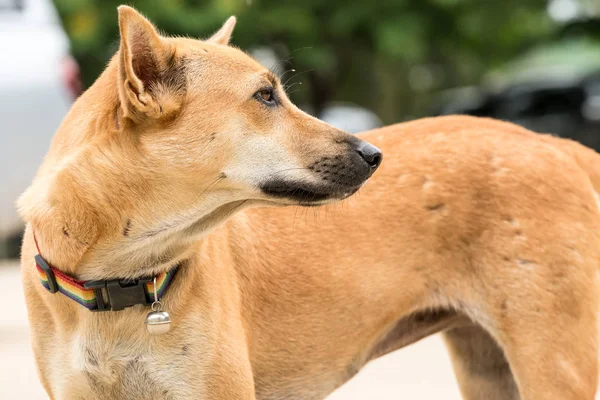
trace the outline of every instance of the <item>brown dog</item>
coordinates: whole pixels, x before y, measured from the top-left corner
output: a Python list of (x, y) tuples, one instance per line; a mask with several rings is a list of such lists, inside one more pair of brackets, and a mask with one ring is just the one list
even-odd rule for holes
[[(150, 23), (129, 7), (119, 8), (121, 48), (99, 79), (75, 104), (59, 130), (32, 186), (18, 202), (28, 224), (23, 245), (22, 267), (35, 355), (42, 383), (52, 399), (323, 399), (372, 359), (443, 330), (465, 399), (592, 400), (597, 386), (600, 214), (595, 193), (600, 190), (600, 156), (573, 142), (535, 134), (507, 123), (464, 117), (428, 119), (381, 129), (355, 138), (301, 112), (289, 102), (278, 80), (244, 53), (227, 45), (235, 20), (231, 19), (208, 41), (160, 37)], [(92, 312), (61, 293), (52, 294), (41, 285), (35, 259), (34, 234), (42, 257), (64, 278), (84, 281), (152, 277), (179, 268), (161, 303), (173, 320), (170, 332), (152, 337), (143, 326), (150, 307), (138, 304), (120, 311)], [(323, 205), (352, 195), (380, 164), (380, 152), (362, 139), (377, 145), (386, 155), (385, 163), (359, 194), (340, 205), (307, 211), (296, 207), (242, 209), (260, 205), (295, 206)], [(106, 284), (95, 301), (117, 309), (117, 297)]]

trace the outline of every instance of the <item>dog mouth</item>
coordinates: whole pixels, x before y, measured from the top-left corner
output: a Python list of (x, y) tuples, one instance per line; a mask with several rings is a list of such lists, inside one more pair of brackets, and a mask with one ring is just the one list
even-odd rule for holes
[(268, 182), (260, 186), (261, 191), (265, 194), (271, 197), (290, 200), (305, 205), (315, 205), (315, 203), (323, 203), (329, 200), (341, 200), (346, 198), (357, 192), (362, 185), (350, 188), (329, 188), (310, 185), (304, 183), (281, 181)]

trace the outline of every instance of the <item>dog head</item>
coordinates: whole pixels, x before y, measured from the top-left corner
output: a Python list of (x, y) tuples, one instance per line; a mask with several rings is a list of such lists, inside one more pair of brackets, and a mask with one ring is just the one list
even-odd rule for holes
[(230, 187), (229, 196), (289, 204), (314, 204), (344, 198), (358, 189), (380, 164), (381, 154), (376, 148), (346, 133), (336, 129), (302, 112), (289, 101), (277, 77), (240, 50), (227, 45), (235, 23), (233, 17), (208, 41), (160, 37), (149, 22), (131, 8), (121, 7), (119, 15), (122, 39), (120, 52), (119, 81), (120, 99), (129, 123), (128, 128), (140, 137), (148, 157), (168, 161), (169, 165), (156, 171), (167, 181), (190, 179), (187, 189), (195, 193), (220, 176), (219, 187)]
[(52, 218), (51, 230), (88, 247), (101, 236), (115, 238), (117, 233), (137, 240), (138, 248), (143, 241), (168, 243), (197, 237), (242, 207), (253, 205), (320, 205), (345, 198), (356, 192), (380, 165), (382, 155), (377, 148), (304, 113), (290, 102), (277, 76), (240, 50), (228, 45), (236, 20), (231, 17), (218, 32), (207, 40), (162, 37), (150, 22), (130, 7), (123, 6), (119, 8), (120, 49), (100, 78), (76, 103), (56, 135), (51, 150), (34, 183), (20, 201), (22, 214), (36, 226), (44, 226)]

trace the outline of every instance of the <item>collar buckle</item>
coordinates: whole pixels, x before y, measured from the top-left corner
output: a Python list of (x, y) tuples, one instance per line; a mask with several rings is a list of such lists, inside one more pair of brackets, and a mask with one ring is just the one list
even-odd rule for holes
[[(88, 289), (94, 289), (97, 303), (97, 308), (92, 310), (97, 312), (104, 311), (119, 311), (125, 308), (140, 304), (145, 304), (147, 305), (151, 303), (147, 296), (145, 288), (147, 283), (153, 280), (151, 278), (142, 278), (138, 279), (123, 279), (103, 280), (91, 281), (85, 282), (84, 287)], [(105, 291), (109, 302), (104, 301), (103, 288)]]
[(43, 271), (46, 275), (48, 287), (49, 292), (53, 294), (59, 291), (59, 288), (56, 279), (55, 275), (52, 269), (44, 259), (38, 254), (34, 258), (36, 263)]

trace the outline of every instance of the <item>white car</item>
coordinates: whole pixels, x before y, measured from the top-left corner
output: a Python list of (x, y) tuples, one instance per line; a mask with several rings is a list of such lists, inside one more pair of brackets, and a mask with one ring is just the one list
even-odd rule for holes
[(0, 64), (0, 177), (0, 241), (5, 244), (7, 239), (20, 235), (23, 225), (15, 209), (14, 202), (29, 184), (49, 147), (52, 136), (80, 90), (79, 72), (77, 64), (70, 55), (68, 38), (63, 30), (51, 0), (0, 0), (0, 53), (2, 57)]

